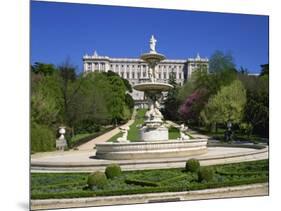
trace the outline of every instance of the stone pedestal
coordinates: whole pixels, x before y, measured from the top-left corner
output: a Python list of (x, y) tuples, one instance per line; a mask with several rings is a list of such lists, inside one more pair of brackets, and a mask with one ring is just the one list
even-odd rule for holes
[(145, 126), (143, 126), (140, 130), (140, 137), (141, 141), (149, 142), (150, 141), (168, 141), (169, 137), (168, 133), (168, 129), (167, 128), (163, 126), (156, 128), (156, 129)]
[(66, 132), (65, 127), (61, 126), (59, 129), (60, 136), (56, 141), (56, 149), (59, 150), (65, 150), (67, 147), (67, 142), (64, 136), (64, 135)]
[(61, 150), (65, 150), (67, 147), (67, 143), (66, 139), (62, 138), (64, 139), (60, 139), (60, 138), (56, 140), (56, 149)]

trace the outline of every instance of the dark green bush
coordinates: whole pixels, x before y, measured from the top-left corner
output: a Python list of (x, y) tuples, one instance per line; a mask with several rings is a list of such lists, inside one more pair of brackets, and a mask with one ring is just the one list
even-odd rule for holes
[(114, 179), (112, 178), (117, 177), (121, 175), (121, 169), (119, 165), (117, 164), (111, 164), (107, 166), (105, 170), (106, 177), (109, 179)]
[(93, 173), (88, 176), (88, 180), (87, 183), (90, 188), (96, 187), (98, 188), (102, 188), (106, 185), (107, 181), (106, 175), (102, 172), (101, 172), (98, 171)]
[(126, 178), (125, 183), (130, 184), (138, 185), (143, 186), (148, 186), (155, 187), (159, 186), (159, 184), (155, 182), (145, 181), (133, 179), (127, 179)]
[(209, 182), (213, 180), (214, 176), (214, 172), (212, 168), (208, 167), (210, 168), (208, 168), (204, 167), (206, 168), (201, 168), (198, 173), (198, 178), (199, 182), (205, 181)]
[(41, 125), (33, 123), (31, 126), (31, 150), (33, 153), (38, 152), (40, 152), (51, 151), (55, 149), (55, 133), (48, 127), (44, 125)]
[(185, 168), (187, 171), (194, 172), (198, 172), (200, 168), (200, 162), (196, 159), (191, 159), (187, 161), (186, 164)]
[(76, 147), (88, 142), (89, 141), (109, 131), (115, 128), (116, 127), (108, 127), (110, 128), (102, 129), (98, 132), (96, 132), (80, 139), (75, 141), (74, 143), (70, 138), (69, 141), (70, 139), (69, 147), (74, 148), (72, 147)]

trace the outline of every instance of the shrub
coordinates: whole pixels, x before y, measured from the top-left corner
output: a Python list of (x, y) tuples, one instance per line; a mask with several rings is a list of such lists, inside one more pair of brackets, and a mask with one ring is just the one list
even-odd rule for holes
[(55, 133), (48, 127), (44, 125), (41, 125), (33, 123), (31, 127), (31, 150), (33, 153), (38, 152), (51, 151), (55, 149)]
[(121, 169), (119, 165), (117, 164), (111, 164), (107, 166), (105, 172), (107, 178), (110, 179), (114, 179), (112, 178), (117, 177), (121, 175)]
[(199, 182), (205, 181), (208, 182), (212, 181), (214, 177), (214, 172), (212, 168), (201, 168), (198, 173), (198, 178)]
[(146, 181), (131, 179), (127, 179), (126, 178), (125, 183), (130, 184), (138, 185), (143, 186), (148, 186), (155, 187), (159, 186), (159, 184), (155, 182)]
[(88, 180), (87, 183), (90, 188), (96, 187), (98, 188), (102, 188), (106, 185), (107, 181), (106, 175), (102, 172), (101, 172), (98, 171), (93, 173), (88, 176)]
[(191, 159), (186, 162), (186, 167), (184, 168), (188, 171), (193, 172), (198, 172), (200, 168), (200, 162), (196, 159)]

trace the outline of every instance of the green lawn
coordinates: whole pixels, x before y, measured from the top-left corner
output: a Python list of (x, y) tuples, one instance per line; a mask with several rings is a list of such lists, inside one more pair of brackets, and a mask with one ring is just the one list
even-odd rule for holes
[(169, 130), (169, 140), (174, 139), (180, 138), (180, 134), (179, 129), (174, 127), (170, 127)]
[[(138, 141), (139, 139), (139, 128), (136, 126), (141, 125), (144, 123), (145, 112), (148, 110), (144, 109), (139, 109), (138, 111), (137, 109), (137, 114), (136, 114), (134, 123), (130, 126), (130, 128), (128, 132), (128, 140), (133, 141)], [(122, 136), (122, 134), (121, 132), (111, 137), (107, 142), (113, 142), (117, 140), (117, 138), (118, 138)]]
[[(129, 130), (128, 133), (128, 140), (133, 141), (131, 142), (137, 141), (140, 139), (139, 134), (139, 126), (143, 124), (145, 119), (145, 112), (148, 110), (146, 109), (139, 109), (137, 112), (135, 119), (135, 122), (131, 125)], [(172, 127), (169, 129), (169, 139), (176, 139), (180, 137), (179, 129)], [(120, 132), (109, 139), (108, 142), (113, 142), (117, 140), (117, 138), (121, 137), (122, 135), (122, 133)]]
[(260, 161), (255, 161), (232, 164), (220, 165), (204, 167), (202, 168), (212, 168), (215, 172), (213, 180), (208, 182), (204, 181), (199, 183), (197, 175), (198, 174), (185, 171), (183, 168), (175, 169), (143, 170), (122, 172), (122, 175), (113, 179), (108, 179), (105, 187), (92, 190), (87, 187), (87, 179), (88, 173), (31, 173), (31, 199), (63, 198), (89, 197), (96, 196), (104, 196), (121, 195), (142, 193), (165, 192), (171, 192), (193, 190), (232, 186), (265, 182), (268, 182), (268, 175), (269, 171), (268, 160), (262, 160)]
[(113, 136), (109, 139), (108, 138), (107, 142), (115, 142), (117, 139), (118, 138), (122, 136), (122, 132), (119, 132), (119, 133)]
[(137, 126), (141, 126), (144, 123), (145, 119), (145, 114), (147, 110), (148, 109), (139, 109), (136, 114), (134, 123), (130, 126), (130, 130), (128, 132), (128, 140), (133, 141), (138, 141), (140, 139), (139, 134), (139, 127)]

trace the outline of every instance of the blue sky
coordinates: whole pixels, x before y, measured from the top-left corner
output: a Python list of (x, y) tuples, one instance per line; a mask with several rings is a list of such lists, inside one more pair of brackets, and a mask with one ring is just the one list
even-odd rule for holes
[(195, 56), (199, 52), (202, 57), (210, 57), (217, 50), (232, 53), (237, 67), (242, 66), (252, 72), (260, 72), (260, 64), (268, 63), (268, 16), (198, 12), (161, 9), (135, 8), (106, 6), (83, 4), (58, 3), (52, 2), (31, 2), (31, 63), (38, 62), (51, 63), (58, 65), (64, 62), (67, 58), (70, 59), (71, 63), (78, 67), (78, 72), (82, 72), (82, 57), (85, 53), (92, 54), (96, 49), (99, 55), (106, 55), (112, 57), (139, 57), (141, 53), (147, 52), (149, 47), (148, 43), (151, 35), (153, 33), (158, 41), (156, 47), (158, 52), (165, 54), (168, 59), (184, 59)]

